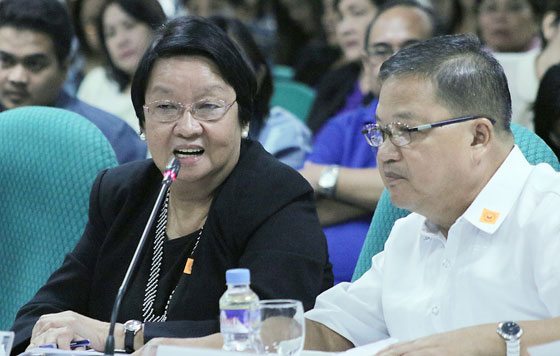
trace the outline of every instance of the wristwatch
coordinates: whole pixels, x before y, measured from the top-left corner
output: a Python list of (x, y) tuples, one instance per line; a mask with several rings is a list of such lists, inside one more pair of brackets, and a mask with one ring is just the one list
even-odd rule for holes
[(124, 343), (126, 353), (132, 353), (135, 351), (134, 344), (135, 335), (142, 329), (143, 325), (142, 321), (134, 320), (129, 320), (124, 323), (125, 336)]
[(499, 322), (497, 329), (497, 333), (503, 338), (506, 343), (506, 356), (520, 356), (520, 337), (522, 336), (523, 332), (522, 328), (516, 323), (512, 321)]
[(321, 173), (320, 177), (318, 181), (318, 194), (328, 197), (334, 197), (339, 173), (339, 165), (330, 165), (325, 167)]

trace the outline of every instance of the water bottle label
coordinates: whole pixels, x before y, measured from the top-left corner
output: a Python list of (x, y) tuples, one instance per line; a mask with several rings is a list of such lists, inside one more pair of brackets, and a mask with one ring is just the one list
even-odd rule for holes
[(255, 317), (256, 316), (254, 311), (246, 309), (237, 309), (233, 310), (222, 310), (220, 316), (221, 321), (220, 326), (222, 333), (249, 333), (254, 329)]

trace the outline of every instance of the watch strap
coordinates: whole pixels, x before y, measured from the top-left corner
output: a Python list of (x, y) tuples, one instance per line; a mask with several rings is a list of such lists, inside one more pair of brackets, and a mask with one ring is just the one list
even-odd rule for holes
[(125, 330), (125, 336), (124, 340), (125, 352), (129, 354), (133, 353), (135, 351), (134, 346), (134, 341), (135, 335), (134, 331), (126, 329)]
[(135, 350), (134, 343), (136, 334), (142, 329), (143, 323), (139, 321), (135, 320), (128, 320), (124, 325), (124, 348), (126, 353), (133, 353)]
[(520, 340), (518, 339), (514, 339), (506, 341), (506, 356), (519, 356), (520, 354)]
[(336, 189), (336, 185), (338, 180), (339, 171), (340, 167), (337, 165), (330, 165), (325, 167), (321, 173), (318, 183), (318, 190), (319, 194), (326, 197), (331, 198), (335, 196)]

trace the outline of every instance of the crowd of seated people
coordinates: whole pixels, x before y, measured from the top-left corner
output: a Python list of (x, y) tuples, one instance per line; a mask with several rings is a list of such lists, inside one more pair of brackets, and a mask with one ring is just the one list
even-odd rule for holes
[[(344, 288), (350, 280), (382, 190), (408, 177), (405, 167), (393, 170), (392, 162), (404, 158), (413, 144), (395, 144), (395, 125), (379, 126), (381, 139), (395, 148), (380, 165), (380, 147), (363, 139), (364, 127), (370, 132), (385, 119), (377, 113), (384, 83), (382, 65), (403, 50), (441, 35), (456, 36), (468, 46), (480, 40), (480, 51), (491, 55), (502, 68), (511, 101), (511, 121), (537, 133), (558, 155), (560, 144), (558, 69), (560, 65), (560, 0), (255, 0), (0, 0), (0, 111), (31, 105), (52, 106), (79, 113), (102, 130), (123, 167), (102, 172), (94, 184), (88, 226), (77, 246), (54, 276), (59, 277), (82, 262), (96, 278), (110, 270), (93, 262), (94, 256), (83, 256), (94, 245), (99, 256), (116, 243), (116, 234), (145, 217), (145, 204), (154, 194), (148, 187), (161, 175), (170, 156), (179, 157), (183, 166), (201, 169), (184, 170), (159, 211), (169, 232), (161, 238), (171, 246), (179, 244), (178, 252), (167, 256), (180, 262), (166, 265), (152, 320), (143, 320), (144, 286), (139, 280), (123, 316), (149, 323), (133, 346), (137, 349), (154, 337), (194, 337), (216, 333), (215, 305), (205, 314), (172, 304), (175, 290), (180, 297), (193, 277), (182, 274), (180, 264), (197, 249), (199, 239), (205, 237), (201, 253), (214, 267), (201, 275), (213, 279), (207, 292), (212, 301), (223, 291), (223, 272), (229, 267), (249, 266), (256, 275), (257, 293), (264, 298), (290, 297), (304, 300), (306, 309), (311, 309), (316, 297), (334, 283)], [(70, 304), (64, 295), (54, 295), (60, 305), (49, 305), (52, 292), (60, 286), (47, 283), (23, 308), (14, 324), (18, 349), (80, 335), (83, 331), (69, 326), (65, 319), (96, 329), (89, 337), (97, 340), (106, 330), (108, 298), (87, 304)], [(280, 104), (272, 106), (275, 84), (282, 79), (307, 85), (316, 95), (306, 118), (299, 118)], [(283, 294), (265, 276), (275, 269), (262, 259), (274, 255), (295, 268), (285, 278), (294, 278)], [(408, 127), (407, 136), (429, 144), (427, 130), (403, 113), (394, 120)], [(192, 333), (177, 333), (173, 326), (151, 325), (167, 319), (167, 304), (184, 325), (193, 324)], [(146, 256), (141, 276), (151, 279), (152, 260)], [(69, 330), (61, 334), (48, 332), (46, 325), (56, 324)], [(457, 112), (457, 116), (491, 116), (481, 108), (479, 112)], [(508, 143), (492, 117), (492, 134)], [(212, 43), (196, 42), (208, 34), (217, 41)], [(143, 202), (128, 189), (142, 190)], [(278, 68), (290, 70), (281, 78), (275, 74)], [(129, 188), (121, 177), (136, 178)], [(205, 110), (221, 113), (206, 119)], [(76, 272), (67, 282), (84, 277)], [(335, 331), (354, 344), (346, 332)], [(91, 278), (88, 289), (100, 282)], [(245, 197), (253, 189), (259, 196)], [(117, 287), (118, 272), (110, 288)], [(310, 287), (304, 292), (294, 284)]]

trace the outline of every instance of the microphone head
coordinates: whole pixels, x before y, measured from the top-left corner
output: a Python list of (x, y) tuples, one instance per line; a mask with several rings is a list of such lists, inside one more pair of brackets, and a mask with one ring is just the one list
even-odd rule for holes
[(177, 177), (179, 171), (181, 167), (181, 165), (179, 161), (176, 157), (173, 156), (166, 167), (166, 168), (163, 175), (163, 181), (166, 183), (170, 183), (175, 181)]

